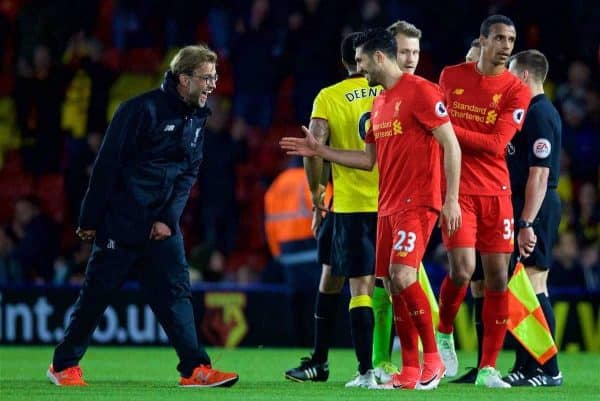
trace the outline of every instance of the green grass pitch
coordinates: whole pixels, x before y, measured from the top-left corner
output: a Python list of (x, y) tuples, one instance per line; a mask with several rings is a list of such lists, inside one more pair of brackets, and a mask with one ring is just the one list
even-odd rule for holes
[[(48, 383), (45, 373), (52, 354), (52, 347), (24, 347), (2, 346), (0, 350), (0, 401), (44, 401), (157, 400), (161, 401), (182, 400), (258, 400), (262, 401), (365, 400), (371, 401), (396, 399), (452, 401), (490, 400), (534, 401), (574, 400), (579, 401), (600, 400), (600, 354), (566, 353), (558, 356), (566, 384), (557, 388), (480, 389), (470, 385), (445, 384), (445, 379), (437, 390), (429, 392), (389, 390), (344, 389), (344, 383), (351, 378), (357, 367), (353, 351), (348, 349), (335, 349), (329, 354), (331, 374), (328, 383), (294, 383), (283, 379), (283, 372), (299, 362), (299, 357), (308, 355), (308, 349), (273, 349), (265, 348), (209, 349), (214, 365), (220, 369), (238, 372), (241, 380), (231, 388), (218, 389), (178, 388), (176, 384), (178, 376), (175, 367), (177, 361), (174, 351), (169, 348), (91, 347), (81, 364), (89, 386), (84, 388), (57, 387)], [(512, 362), (512, 353), (506, 352), (500, 356), (499, 367), (504, 374)], [(470, 366), (475, 360), (474, 353), (459, 353), (459, 359), (463, 366)], [(394, 359), (400, 358), (396, 352)]]

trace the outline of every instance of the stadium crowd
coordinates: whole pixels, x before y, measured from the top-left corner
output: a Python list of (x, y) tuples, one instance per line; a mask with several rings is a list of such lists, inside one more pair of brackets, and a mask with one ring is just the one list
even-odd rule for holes
[[(373, 27), (384, 27), (401, 18), (422, 26), (421, 60), (416, 73), (436, 82), (442, 67), (461, 62), (473, 38), (477, 36), (480, 16), (498, 12), (513, 17), (518, 32), (516, 49), (538, 48), (548, 56), (551, 68), (545, 91), (561, 113), (563, 128), (562, 170), (558, 190), (564, 207), (559, 239), (554, 249), (555, 263), (549, 277), (549, 285), (600, 291), (600, 93), (598, 85), (600, 50), (592, 0), (578, 2), (578, 7), (534, 1), (496, 1), (414, 2), (385, 0), (315, 0), (293, 1), (243, 0), (196, 2), (193, 6), (186, 1), (98, 0), (79, 2), (40, 0), (8, 0), (0, 2), (0, 284), (80, 284), (92, 246), (77, 241), (74, 233), (80, 205), (106, 125), (119, 103), (135, 94), (158, 86), (174, 48), (203, 41), (219, 52), (217, 92), (209, 101), (213, 114), (209, 119), (202, 168), (182, 221), (193, 280), (253, 282), (282, 280), (268, 248), (264, 228), (264, 193), (288, 162), (277, 141), (286, 134), (299, 134), (299, 125), (307, 123), (316, 93), (344, 75), (337, 51), (342, 34)], [(434, 233), (425, 262), (433, 282), (438, 284), (448, 270), (439, 232)]]

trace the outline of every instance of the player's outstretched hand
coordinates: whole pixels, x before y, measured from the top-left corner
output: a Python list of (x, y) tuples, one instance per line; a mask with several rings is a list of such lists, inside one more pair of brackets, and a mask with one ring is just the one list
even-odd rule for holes
[(440, 222), (440, 227), (446, 226), (448, 236), (451, 236), (458, 230), (462, 223), (461, 210), (459, 204), (457, 200), (447, 200), (442, 207)]
[(305, 138), (291, 137), (285, 137), (281, 138), (279, 143), (282, 149), (285, 150), (288, 155), (296, 155), (308, 157), (316, 156), (319, 143), (311, 132), (304, 126), (300, 127), (305, 135)]
[(537, 242), (537, 238), (532, 227), (528, 227), (520, 229), (517, 235), (517, 240), (519, 251), (520, 257), (526, 258), (530, 256), (534, 249)]

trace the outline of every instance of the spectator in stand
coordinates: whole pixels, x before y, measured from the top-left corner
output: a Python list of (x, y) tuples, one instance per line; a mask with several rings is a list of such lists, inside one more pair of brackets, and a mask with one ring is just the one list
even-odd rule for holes
[(349, 17), (346, 25), (343, 29), (350, 31), (363, 31), (365, 30), (389, 25), (390, 19), (385, 10), (381, 0), (362, 0), (360, 7), (353, 10)]
[(558, 86), (556, 93), (556, 99), (563, 116), (563, 136), (565, 140), (564, 147), (573, 160), (572, 172), (578, 179), (591, 180), (595, 179), (598, 173), (598, 166), (600, 162), (600, 155), (597, 151), (600, 146), (600, 138), (598, 134), (598, 127), (593, 124), (597, 117), (589, 112), (597, 108), (596, 96), (590, 87), (591, 77), (590, 67), (583, 60), (575, 60), (569, 65), (568, 74), (568, 81)]
[(230, 50), (232, 15), (228, 10), (232, 9), (232, 1), (224, 0), (210, 0), (211, 5), (208, 12), (207, 19), (208, 29), (210, 30), (212, 41), (220, 57), (229, 58), (230, 54)]
[(93, 164), (99, 151), (103, 136), (102, 132), (90, 132), (85, 139), (85, 143), (73, 152), (72, 158), (69, 162), (65, 173), (66, 193), (69, 206), (69, 210), (71, 214), (71, 221), (77, 221), (79, 214), (81, 202), (87, 188), (91, 174)]
[(293, 9), (288, 18), (288, 34), (286, 41), (284, 58), (287, 70), (291, 72), (294, 78), (293, 103), (296, 122), (306, 124), (310, 117), (314, 98), (322, 88), (332, 84), (335, 80), (336, 67), (339, 63), (337, 53), (330, 50), (337, 48), (340, 40), (339, 29), (339, 19), (335, 14), (340, 12), (334, 9), (332, 2), (317, 0), (305, 0)]
[(585, 279), (583, 273), (582, 266), (578, 258), (579, 254), (579, 248), (577, 243), (575, 234), (571, 232), (565, 232), (559, 236), (559, 242), (553, 251), (553, 255), (554, 261), (552, 269), (550, 270), (548, 284), (553, 287), (572, 287), (581, 289), (585, 288)]
[(84, 71), (91, 81), (90, 94), (87, 115), (87, 132), (97, 131), (104, 132), (107, 125), (107, 109), (110, 89), (117, 77), (117, 73), (106, 66), (101, 61), (103, 48), (101, 43), (95, 38), (91, 36), (85, 31), (81, 30), (76, 33), (70, 38), (66, 49), (63, 55), (63, 61), (74, 70), (80, 69)]
[(17, 68), (17, 76), (14, 95), (16, 105), (17, 119), (24, 145), (22, 152), (25, 168), (37, 174), (58, 171), (62, 147), (62, 139), (60, 123), (61, 115), (61, 108), (64, 98), (66, 88), (71, 79), (71, 75), (66, 69), (54, 64), (51, 57), (50, 50), (47, 46), (40, 44), (35, 47), (31, 64), (24, 58), (20, 59)]
[(88, 260), (91, 255), (92, 245), (88, 242), (79, 242), (71, 252), (69, 256), (65, 258), (63, 257), (58, 258), (54, 264), (54, 276), (53, 283), (59, 285), (67, 284), (70, 285), (82, 285), (85, 278), (85, 272)]
[(571, 100), (580, 101), (584, 102), (584, 111), (587, 115), (587, 106), (585, 103), (588, 95), (591, 72), (589, 66), (581, 60), (575, 60), (569, 65), (568, 72), (568, 81), (562, 84), (557, 88), (556, 95), (556, 101), (561, 105), (565, 102)]
[(586, 110), (586, 105), (583, 100), (575, 98), (568, 98), (561, 105), (563, 128), (564, 148), (570, 156), (572, 162), (571, 171), (574, 177), (579, 180), (594, 180), (598, 172), (598, 166), (600, 163), (600, 152), (596, 151), (600, 148), (600, 136), (597, 129), (592, 125)]
[(592, 244), (585, 244), (581, 252), (581, 261), (587, 290), (593, 292), (600, 292), (600, 252), (598, 248), (598, 244)]
[(244, 18), (240, 18), (236, 23), (231, 55), (232, 59), (235, 93), (233, 110), (235, 118), (244, 120), (248, 124), (267, 130), (272, 122), (273, 100), (277, 69), (276, 38), (272, 28), (272, 21), (270, 17), (270, 6), (268, 0), (253, 0), (249, 14)]
[(21, 267), (23, 277), (37, 283), (51, 283), (54, 273), (53, 264), (58, 252), (57, 230), (53, 222), (41, 212), (41, 207), (38, 199), (31, 195), (17, 199), (15, 206), (15, 211), (12, 222), (11, 228), (17, 241), (12, 251), (13, 256)]
[(13, 284), (22, 282), (22, 271), (16, 259), (13, 254), (13, 252), (15, 245), (15, 239), (11, 237), (6, 227), (0, 227), (0, 285)]
[(573, 180), (570, 173), (571, 159), (567, 152), (563, 148), (561, 151), (559, 181), (557, 188), (557, 191), (563, 203), (572, 203), (573, 199)]
[(229, 99), (221, 97), (213, 97), (209, 102), (212, 112), (211, 118), (208, 119), (204, 141), (204, 159), (199, 172), (199, 184), (202, 195), (200, 199), (200, 219), (202, 223), (203, 240), (209, 252), (208, 277), (213, 270), (222, 271), (223, 256), (228, 256), (235, 246), (238, 216), (238, 207), (236, 199), (236, 167), (247, 158), (247, 145), (243, 130), (231, 130), (229, 125), (231, 104)]
[(30, 58), (35, 47), (39, 44), (41, 40), (51, 41), (55, 39), (51, 33), (53, 26), (53, 22), (51, 16), (49, 1), (38, 0), (23, 2), (18, 13), (15, 21), (16, 45), (16, 56), (19, 61), (24, 58)]
[(149, 22), (151, 16), (150, 13), (153, 7), (149, 7), (147, 3), (143, 0), (120, 0), (116, 2), (113, 20), (113, 40), (115, 47), (121, 50), (125, 50), (135, 48), (151, 47), (155, 43), (149, 32), (150, 25)]
[(575, 209), (575, 231), (577, 238), (579, 244), (591, 244), (600, 245), (600, 204), (598, 201), (597, 190), (591, 182), (586, 182), (581, 185), (578, 193), (577, 202)]
[(157, 6), (160, 7), (160, 14), (164, 20), (164, 45), (165, 49), (170, 49), (180, 47), (194, 42), (195, 38), (196, 30), (202, 16), (204, 7), (203, 2), (191, 2), (187, 0), (170, 0), (167, 2), (158, 2)]

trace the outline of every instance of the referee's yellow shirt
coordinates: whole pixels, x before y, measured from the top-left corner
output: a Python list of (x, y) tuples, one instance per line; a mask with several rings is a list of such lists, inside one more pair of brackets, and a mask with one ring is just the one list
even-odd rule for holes
[[(357, 76), (348, 78), (338, 83), (321, 90), (314, 101), (311, 118), (320, 118), (328, 121), (330, 131), (329, 142), (332, 148), (351, 150), (364, 150), (366, 132), (370, 125), (370, 113), (374, 99), (383, 89), (379, 86), (370, 88), (365, 77)], [(376, 166), (371, 172), (345, 167), (336, 163), (332, 163), (333, 183), (333, 210), (337, 213), (376, 212), (378, 200), (378, 184), (379, 174)]]

